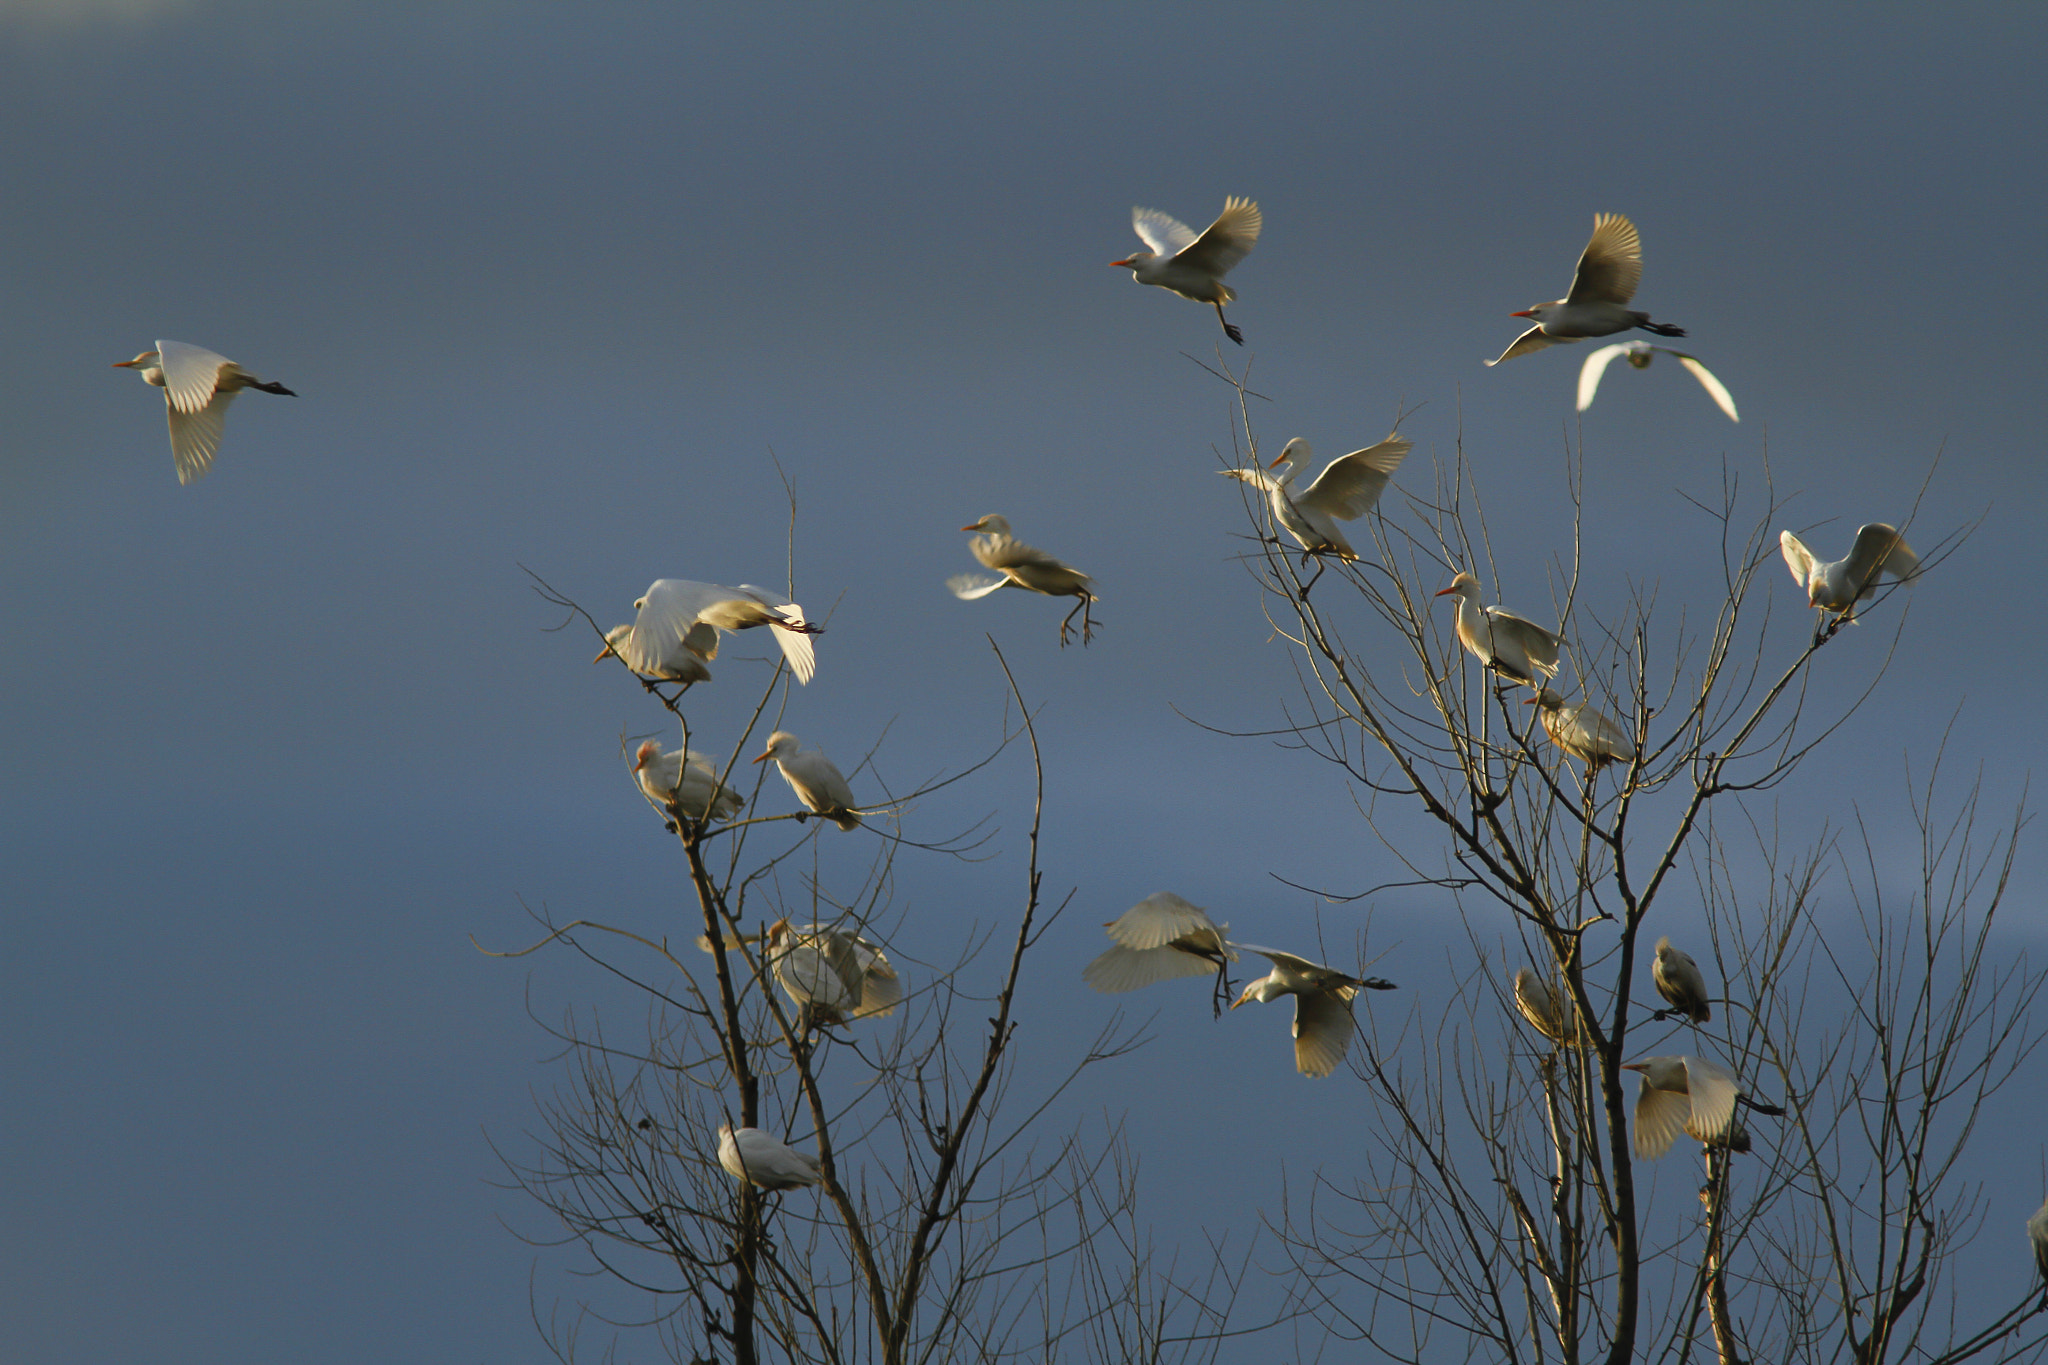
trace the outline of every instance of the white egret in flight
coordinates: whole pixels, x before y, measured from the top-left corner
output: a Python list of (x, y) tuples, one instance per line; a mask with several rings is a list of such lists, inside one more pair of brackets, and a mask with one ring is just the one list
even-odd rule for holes
[(854, 798), (846, 778), (820, 749), (804, 750), (797, 736), (787, 731), (776, 731), (768, 739), (766, 751), (751, 761), (758, 764), (772, 759), (800, 801), (811, 811), (831, 820), (842, 830), (851, 830), (861, 825), (861, 817), (854, 808)]
[(1550, 345), (1606, 335), (1636, 327), (1666, 337), (1685, 336), (1684, 328), (1651, 322), (1649, 314), (1627, 308), (1638, 286), (1642, 270), (1640, 240), (1635, 226), (1623, 214), (1596, 214), (1593, 234), (1583, 252), (1566, 297), (1510, 314), (1536, 321), (1488, 366)]
[(1556, 674), (1561, 643), (1559, 636), (1499, 606), (1481, 607), (1479, 583), (1469, 572), (1459, 572), (1449, 586), (1434, 595), (1456, 595), (1456, 630), (1459, 640), (1482, 664), (1510, 680), (1540, 688), (1542, 680)]
[(1379, 444), (1333, 459), (1311, 483), (1304, 483), (1313, 453), (1307, 440), (1292, 438), (1268, 467), (1278, 474), (1251, 468), (1218, 471), (1255, 487), (1268, 494), (1274, 519), (1310, 554), (1330, 552), (1349, 562), (1358, 557), (1336, 523), (1340, 520), (1355, 520), (1373, 508), (1414, 443), (1392, 433)]
[(1146, 898), (1104, 927), (1115, 944), (1083, 968), (1083, 981), (1101, 993), (1121, 993), (1166, 980), (1205, 975), (1220, 976), (1237, 957), (1236, 946), (1226, 940), (1228, 925), (1217, 925), (1203, 909), (1170, 892), (1158, 892)]
[(1133, 227), (1148, 247), (1110, 265), (1132, 269), (1137, 283), (1162, 287), (1192, 301), (1212, 304), (1227, 337), (1242, 346), (1243, 334), (1224, 317), (1223, 304), (1234, 301), (1236, 293), (1221, 278), (1250, 253), (1263, 226), (1259, 206), (1247, 199), (1229, 196), (1219, 217), (1199, 237), (1187, 224), (1156, 210), (1135, 206), (1132, 215)]
[(1810, 607), (1839, 612), (1852, 619), (1856, 602), (1874, 596), (1880, 574), (1888, 573), (1902, 581), (1909, 581), (1919, 574), (1919, 560), (1894, 527), (1879, 522), (1860, 526), (1848, 557), (1831, 563), (1821, 561), (1789, 529), (1780, 533), (1781, 551), (1795, 579), (1806, 591)]
[(1670, 355), (1695, 377), (1713, 400), (1731, 421), (1740, 421), (1733, 398), (1727, 389), (1697, 358), (1685, 353), (1638, 340), (1600, 347), (1588, 355), (1581, 369), (1577, 395), (1577, 409), (1582, 412), (1592, 404), (1604, 372), (1612, 360), (1621, 355), (1635, 369), (1647, 369), (1657, 353)]
[(770, 589), (744, 584), (734, 587), (688, 580), (656, 579), (635, 603), (637, 619), (616, 650), (632, 671), (653, 677), (684, 648), (707, 660), (717, 657), (717, 631), (736, 631), (771, 625), (789, 666), (800, 683), (807, 683), (816, 672), (812, 637), (823, 629), (807, 622), (800, 606)]
[(247, 387), (282, 396), (298, 396), (284, 385), (262, 380), (242, 370), (237, 363), (203, 348), (178, 341), (158, 340), (155, 348), (113, 366), (136, 369), (143, 382), (164, 389), (172, 451), (180, 485), (194, 482), (208, 471), (222, 437), (225, 411), (238, 392)]
[(1240, 951), (1260, 954), (1275, 963), (1271, 973), (1250, 983), (1230, 1008), (1234, 1009), (1249, 1001), (1268, 1002), (1288, 994), (1295, 998), (1293, 1030), (1297, 1068), (1303, 1075), (1315, 1078), (1328, 1076), (1343, 1061), (1355, 1030), (1354, 999), (1360, 989), (1395, 990), (1394, 982), (1351, 976), (1293, 954), (1249, 944), (1235, 944)]
[(1682, 1014), (1695, 1024), (1711, 1021), (1712, 1014), (1707, 986), (1703, 974), (1692, 957), (1672, 946), (1667, 936), (1657, 941), (1653, 966), (1653, 982), (1658, 992), (1672, 1007), (1670, 1011), (1658, 1011), (1660, 1019), (1671, 1013)]
[(743, 1127), (735, 1131), (728, 1122), (719, 1128), (719, 1165), (736, 1178), (745, 1180), (766, 1191), (778, 1191), (819, 1184), (822, 1178), (817, 1158), (788, 1146), (758, 1128)]
[(1744, 1094), (1733, 1072), (1713, 1061), (1696, 1056), (1665, 1056), (1622, 1065), (1643, 1074), (1635, 1113), (1634, 1150), (1638, 1159), (1654, 1159), (1665, 1154), (1680, 1131), (1708, 1145), (1723, 1145), (1746, 1151), (1746, 1137), (1735, 1113), (1738, 1101), (1762, 1113), (1782, 1115), (1785, 1110), (1756, 1101)]
[(1064, 648), (1074, 615), (1081, 615), (1084, 646), (1092, 636), (1091, 605), (1099, 599), (1090, 576), (1013, 537), (1006, 518), (990, 513), (960, 530), (980, 533), (970, 544), (970, 551), (980, 564), (1002, 576), (992, 579), (973, 574), (960, 574), (948, 580), (948, 588), (961, 600), (976, 600), (1008, 585), (1051, 596), (1072, 596), (1079, 599), (1078, 605), (1061, 621), (1060, 642)]
[[(645, 672), (633, 670), (645, 679), (680, 682), (687, 685), (710, 680), (711, 674), (705, 661), (716, 654), (718, 633), (710, 624), (700, 621), (671, 649), (659, 656)], [(593, 664), (608, 658), (621, 658), (620, 651), (634, 629), (630, 624), (621, 624), (606, 631), (604, 648), (594, 657)]]

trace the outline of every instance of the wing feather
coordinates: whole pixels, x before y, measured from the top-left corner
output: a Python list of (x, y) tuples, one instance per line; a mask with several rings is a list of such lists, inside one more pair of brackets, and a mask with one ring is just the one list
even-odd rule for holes
[(1305, 493), (1296, 493), (1293, 499), (1297, 505), (1324, 512), (1333, 517), (1348, 520), (1360, 517), (1377, 503), (1392, 476), (1412, 448), (1413, 442), (1395, 433), (1374, 446), (1340, 457), (1329, 464)]
[(1222, 936), (1217, 925), (1204, 910), (1173, 893), (1159, 892), (1149, 896), (1125, 912), (1105, 930), (1117, 943), (1132, 949), (1148, 949), (1166, 946), (1176, 940), (1203, 934), (1214, 936), (1220, 944)]
[(228, 390), (215, 393), (210, 401), (194, 409), (182, 410), (166, 393), (167, 417), (172, 450), (180, 484), (190, 484), (208, 472), (224, 433), (224, 413), (238, 391)]
[(1199, 238), (1192, 228), (1179, 220), (1158, 210), (1134, 206), (1131, 217), (1134, 229), (1156, 256), (1171, 257), (1195, 243)]
[(1913, 577), (1918, 572), (1918, 560), (1895, 528), (1880, 522), (1860, 526), (1848, 559), (1847, 570), (1850, 582), (1860, 590), (1872, 584), (1880, 572), (1889, 572), (1902, 579)]
[(1683, 367), (1695, 377), (1713, 400), (1730, 420), (1740, 422), (1736, 406), (1729, 391), (1707, 368), (1694, 357), (1674, 351), (1669, 353), (1675, 356)]
[(1663, 1156), (1691, 1120), (1693, 1103), (1687, 1094), (1661, 1090), (1651, 1086), (1646, 1077), (1640, 1088), (1635, 1114), (1634, 1151), (1637, 1159), (1653, 1159)]
[(1225, 274), (1244, 259), (1253, 249), (1262, 227), (1262, 215), (1255, 202), (1239, 197), (1228, 197), (1221, 214), (1197, 239), (1177, 253), (1180, 262), (1218, 277)]
[(1630, 349), (1633, 343), (1617, 343), (1598, 348), (1587, 356), (1582, 366), (1577, 389), (1577, 410), (1582, 412), (1589, 408), (1593, 401), (1604, 373), (1611, 361)]
[(975, 600), (986, 596), (1007, 585), (1010, 580), (1000, 577), (991, 578), (985, 575), (967, 573), (954, 576), (947, 580), (947, 587), (955, 596), (965, 600)]
[(1792, 574), (1802, 591), (1806, 590), (1817, 562), (1816, 558), (1800, 539), (1789, 530), (1781, 531), (1781, 552)]
[(1619, 214), (1598, 214), (1595, 219), (1594, 231), (1579, 261), (1566, 303), (1603, 301), (1625, 306), (1631, 300), (1638, 286), (1642, 269), (1641, 250), (1637, 230), (1629, 219)]
[(1296, 1011), (1293, 1026), (1297, 1067), (1303, 1075), (1319, 1078), (1329, 1076), (1345, 1059), (1355, 1028), (1351, 988), (1344, 988), (1334, 991), (1322, 991), (1295, 995)]
[(1515, 340), (1497, 359), (1484, 362), (1487, 366), (1494, 366), (1508, 359), (1542, 349), (1557, 343), (1560, 339), (1545, 335), (1540, 324), (1530, 328)]
[(1685, 1060), (1690, 1094), (1685, 1132), (1703, 1143), (1715, 1143), (1727, 1136), (1735, 1117), (1736, 1100), (1739, 1090), (1734, 1074), (1710, 1059), (1689, 1055)]
[(1195, 955), (1170, 947), (1135, 949), (1116, 943), (1087, 965), (1081, 974), (1085, 983), (1102, 993), (1122, 993), (1167, 980), (1215, 974), (1216, 965)]
[(213, 401), (222, 370), (234, 366), (227, 358), (198, 346), (175, 341), (158, 340), (156, 344), (168, 402), (183, 413), (195, 413), (207, 407)]

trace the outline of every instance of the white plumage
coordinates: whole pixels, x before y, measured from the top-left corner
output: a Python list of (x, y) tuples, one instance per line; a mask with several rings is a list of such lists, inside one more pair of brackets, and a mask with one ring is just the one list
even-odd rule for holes
[(1640, 282), (1642, 263), (1639, 235), (1633, 224), (1623, 214), (1596, 214), (1594, 231), (1578, 263), (1567, 297), (1509, 315), (1533, 319), (1535, 323), (1489, 365), (1557, 343), (1568, 343), (1638, 327), (1661, 336), (1684, 336), (1683, 328), (1651, 322), (1649, 314), (1627, 308)]
[(1468, 572), (1459, 572), (1450, 586), (1434, 595), (1456, 595), (1456, 632), (1463, 646), (1489, 668), (1514, 681), (1541, 688), (1541, 679), (1556, 675), (1561, 641), (1558, 635), (1498, 606), (1481, 607), (1479, 582)]
[(1696, 1023), (1710, 1022), (1712, 1015), (1707, 986), (1702, 972), (1690, 956), (1672, 946), (1667, 936), (1657, 941), (1653, 967), (1653, 982), (1658, 992), (1676, 1011)]
[(189, 484), (207, 473), (222, 438), (225, 411), (239, 391), (247, 387), (282, 396), (296, 396), (292, 390), (249, 374), (235, 362), (204, 348), (171, 340), (157, 340), (155, 350), (142, 352), (128, 362), (114, 362), (115, 367), (134, 368), (145, 383), (164, 389), (171, 445), (180, 484)]
[(1525, 966), (1517, 971), (1513, 981), (1513, 999), (1517, 1009), (1529, 1024), (1551, 1041), (1568, 1046), (1576, 1041), (1579, 1033), (1576, 1016), (1561, 992), (1532, 969)]
[(1269, 467), (1278, 474), (1256, 469), (1231, 469), (1218, 472), (1254, 486), (1267, 493), (1274, 518), (1308, 552), (1332, 551), (1348, 562), (1358, 556), (1335, 523), (1359, 518), (1373, 508), (1414, 443), (1392, 433), (1379, 444), (1333, 459), (1311, 483), (1302, 483), (1313, 455), (1309, 443), (1301, 438), (1291, 439)]
[(804, 750), (795, 734), (778, 730), (769, 737), (766, 751), (751, 761), (757, 764), (772, 759), (800, 801), (811, 811), (830, 819), (842, 830), (850, 830), (861, 825), (861, 817), (853, 808), (855, 803), (849, 784), (835, 764), (818, 749)]
[(770, 1192), (819, 1184), (822, 1178), (817, 1158), (788, 1146), (757, 1128), (743, 1127), (735, 1131), (729, 1123), (720, 1126), (718, 1153), (720, 1165), (730, 1174)]
[(1203, 909), (1172, 893), (1159, 892), (1147, 897), (1104, 928), (1115, 944), (1083, 968), (1083, 980), (1098, 992), (1121, 993), (1166, 980), (1220, 973), (1227, 962), (1237, 960), (1236, 946), (1226, 942), (1227, 925), (1217, 925)]
[(1595, 770), (1609, 762), (1630, 762), (1635, 756), (1634, 742), (1618, 722), (1584, 702), (1568, 703), (1555, 691), (1545, 687), (1524, 703), (1538, 706), (1543, 730), (1554, 745)]
[(1632, 368), (1647, 369), (1657, 353), (1670, 355), (1695, 377), (1708, 394), (1731, 421), (1740, 421), (1732, 396), (1724, 385), (1696, 358), (1688, 354), (1639, 340), (1599, 347), (1588, 355), (1581, 370), (1577, 394), (1577, 409), (1582, 412), (1592, 404), (1603, 375), (1610, 362), (1618, 356), (1625, 357)]
[[(705, 661), (716, 654), (717, 646), (717, 631), (707, 623), (699, 622), (671, 649), (652, 660), (651, 668), (634, 671), (644, 677), (657, 680), (681, 682), (687, 685), (710, 680), (711, 674)], [(593, 658), (593, 663), (616, 657), (623, 658), (620, 651), (633, 631), (631, 624), (621, 624), (605, 632), (605, 647)]]
[(635, 603), (638, 616), (617, 651), (633, 671), (652, 676), (684, 648), (704, 659), (717, 658), (717, 632), (771, 626), (790, 668), (800, 683), (807, 683), (816, 672), (812, 637), (823, 629), (807, 622), (800, 606), (772, 590), (745, 584), (734, 587), (688, 580), (657, 579)]
[(1353, 1001), (1360, 989), (1394, 989), (1393, 983), (1377, 979), (1351, 976), (1293, 954), (1249, 944), (1235, 944), (1239, 951), (1260, 954), (1275, 964), (1271, 973), (1250, 983), (1232, 1005), (1232, 1010), (1249, 1001), (1269, 1002), (1286, 994), (1295, 997), (1295, 1013), (1292, 1027), (1297, 1067), (1301, 1074), (1314, 1078), (1329, 1076), (1344, 1059), (1356, 1028)]
[(1084, 646), (1092, 636), (1091, 605), (1098, 599), (1090, 576), (1015, 538), (1005, 517), (989, 513), (960, 530), (979, 533), (968, 547), (979, 563), (1001, 575), (993, 579), (967, 573), (948, 580), (948, 589), (963, 600), (977, 600), (1005, 586), (1016, 586), (1042, 595), (1075, 597), (1080, 600), (1060, 625), (1060, 643), (1064, 647), (1074, 615), (1081, 614)]
[(1734, 1074), (1720, 1064), (1698, 1056), (1653, 1057), (1623, 1067), (1643, 1073), (1635, 1114), (1634, 1151), (1638, 1159), (1653, 1159), (1664, 1155), (1681, 1131), (1708, 1145), (1732, 1143), (1740, 1126), (1735, 1120), (1736, 1103), (1741, 1091)]
[(1136, 283), (1163, 287), (1189, 300), (1212, 304), (1227, 337), (1242, 346), (1243, 334), (1224, 317), (1222, 304), (1235, 300), (1236, 292), (1221, 279), (1253, 249), (1262, 227), (1262, 216), (1256, 203), (1240, 197), (1228, 197), (1220, 215), (1199, 237), (1189, 226), (1157, 210), (1134, 206), (1131, 219), (1135, 230), (1149, 248), (1109, 264), (1132, 269)]
[(1856, 601), (1874, 596), (1880, 574), (1888, 573), (1902, 581), (1909, 581), (1919, 574), (1919, 560), (1896, 529), (1880, 522), (1860, 526), (1848, 557), (1831, 563), (1819, 560), (1789, 529), (1780, 533), (1781, 552), (1793, 576), (1806, 591), (1810, 607), (1852, 614)]
[(2026, 1227), (2036, 1265), (2045, 1287), (2048, 1287), (2048, 1200), (2028, 1221)]
[(745, 805), (745, 797), (718, 781), (716, 759), (695, 751), (676, 750), (663, 753), (658, 742), (649, 738), (637, 748), (632, 770), (642, 791), (672, 818), (728, 820)]

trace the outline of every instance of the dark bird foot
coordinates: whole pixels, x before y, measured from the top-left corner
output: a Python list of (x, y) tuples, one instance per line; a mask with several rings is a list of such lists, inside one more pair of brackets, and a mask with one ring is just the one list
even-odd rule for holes
[(1687, 335), (1685, 329), (1672, 325), (1645, 321), (1637, 324), (1639, 328), (1656, 335), (1667, 337), (1682, 337)]
[(1391, 990), (1398, 989), (1395, 983), (1378, 978), (1366, 978), (1359, 983), (1362, 988), (1374, 990)]
[(256, 382), (247, 386), (269, 393), (282, 396), (298, 396), (295, 392), (279, 383), (271, 382)]
[(1245, 344), (1243, 336), (1240, 329), (1234, 325), (1226, 322), (1222, 326), (1226, 336), (1235, 343), (1241, 346)]

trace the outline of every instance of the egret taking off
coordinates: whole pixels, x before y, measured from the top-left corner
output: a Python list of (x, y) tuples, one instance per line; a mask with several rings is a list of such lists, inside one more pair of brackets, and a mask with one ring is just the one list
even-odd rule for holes
[(1234, 1009), (1248, 1001), (1269, 1002), (1287, 994), (1295, 998), (1293, 1030), (1297, 1068), (1302, 1075), (1317, 1078), (1329, 1076), (1344, 1059), (1355, 1029), (1354, 999), (1360, 989), (1395, 990), (1394, 983), (1375, 978), (1357, 978), (1292, 954), (1248, 944), (1236, 944), (1240, 951), (1260, 954), (1275, 964), (1270, 974), (1250, 983), (1230, 1008)]
[(1625, 357), (1632, 367), (1639, 370), (1648, 368), (1657, 352), (1670, 355), (1695, 377), (1713, 400), (1732, 421), (1740, 420), (1730, 392), (1702, 363), (1689, 354), (1636, 340), (1600, 347), (1588, 355), (1581, 369), (1577, 397), (1577, 409), (1583, 413), (1592, 403), (1603, 375), (1610, 362), (1618, 356)]
[(682, 648), (709, 660), (717, 656), (717, 632), (772, 626), (787, 662), (800, 683), (807, 683), (816, 672), (812, 637), (823, 629), (807, 622), (801, 607), (770, 589), (743, 584), (735, 588), (693, 580), (656, 580), (635, 603), (637, 619), (616, 650), (636, 673), (652, 676)]
[[(699, 622), (672, 648), (655, 659), (646, 671), (633, 670), (647, 680), (681, 682), (686, 686), (711, 679), (711, 674), (705, 661), (717, 653), (717, 631), (707, 623)], [(622, 658), (620, 651), (632, 633), (633, 627), (627, 623), (612, 628), (604, 634), (605, 646), (593, 659), (594, 664), (608, 658)]]
[(1510, 315), (1532, 319), (1536, 322), (1489, 365), (1554, 344), (1615, 333), (1635, 327), (1666, 337), (1685, 336), (1683, 328), (1651, 322), (1649, 314), (1627, 308), (1640, 282), (1642, 263), (1639, 235), (1629, 219), (1619, 214), (1597, 214), (1591, 239), (1583, 252), (1567, 295), (1562, 299), (1536, 305)]
[(720, 1126), (718, 1153), (720, 1165), (734, 1177), (749, 1182), (765, 1191), (778, 1191), (819, 1184), (822, 1178), (817, 1158), (790, 1147), (757, 1128), (743, 1127), (735, 1131), (729, 1123)]
[(1622, 1065), (1643, 1075), (1635, 1113), (1634, 1152), (1639, 1159), (1654, 1159), (1665, 1154), (1681, 1131), (1708, 1145), (1734, 1145), (1741, 1128), (1735, 1113), (1738, 1100), (1761, 1113), (1783, 1115), (1784, 1109), (1757, 1102), (1743, 1094), (1734, 1074), (1716, 1062), (1698, 1056), (1666, 1056)]
[(1610, 762), (1628, 763), (1635, 757), (1635, 744), (1619, 723), (1584, 702), (1568, 703), (1552, 689), (1543, 686), (1535, 697), (1525, 699), (1525, 704), (1537, 705), (1543, 729), (1554, 746), (1587, 765), (1589, 773)]
[(1280, 471), (1276, 474), (1256, 469), (1229, 469), (1218, 472), (1250, 484), (1268, 494), (1274, 519), (1310, 554), (1333, 553), (1348, 562), (1358, 557), (1335, 523), (1359, 518), (1375, 506), (1413, 443), (1395, 433), (1374, 446), (1342, 456), (1328, 463), (1312, 483), (1303, 483), (1313, 455), (1307, 440), (1292, 438), (1268, 467)]
[(851, 830), (861, 825), (861, 817), (854, 809), (854, 800), (849, 784), (838, 768), (819, 749), (804, 750), (795, 734), (778, 730), (769, 737), (766, 751), (751, 761), (757, 764), (772, 759), (800, 801), (811, 811), (830, 819), (842, 830)]
[(1515, 682), (1541, 688), (1543, 679), (1556, 675), (1561, 644), (1559, 636), (1498, 606), (1481, 607), (1479, 583), (1469, 572), (1459, 572), (1450, 586), (1434, 595), (1456, 595), (1456, 629), (1459, 640), (1486, 667)]
[(681, 750), (662, 752), (658, 742), (649, 738), (637, 748), (632, 770), (643, 793), (673, 819), (729, 819), (745, 805), (745, 797), (718, 781), (716, 761), (705, 754)]
[(1660, 1019), (1671, 1013), (1683, 1015), (1696, 1024), (1710, 1022), (1712, 1015), (1707, 987), (1702, 972), (1689, 955), (1673, 947), (1667, 937), (1661, 937), (1657, 942), (1653, 967), (1653, 982), (1658, 992), (1672, 1007), (1670, 1011), (1658, 1011)]
[(1919, 560), (1894, 527), (1879, 523), (1861, 525), (1848, 557), (1831, 563), (1821, 561), (1789, 530), (1781, 532), (1781, 551), (1794, 577), (1805, 589), (1811, 608), (1841, 612), (1847, 618), (1852, 618), (1856, 601), (1874, 596), (1880, 574), (1888, 573), (1902, 581), (1911, 581), (1919, 572)]
[(970, 544), (971, 553), (984, 566), (1002, 576), (992, 579), (973, 574), (958, 575), (948, 581), (948, 587), (961, 600), (976, 600), (1008, 585), (1051, 596), (1073, 596), (1080, 600), (1062, 621), (1059, 641), (1064, 648), (1074, 615), (1081, 615), (1084, 646), (1092, 637), (1091, 605), (1098, 599), (1092, 578), (1055, 558), (1012, 537), (1007, 519), (990, 513), (960, 530), (980, 533)]
[(1228, 926), (1215, 923), (1205, 910), (1172, 893), (1160, 892), (1147, 897), (1104, 928), (1115, 944), (1083, 968), (1082, 979), (1096, 991), (1119, 994), (1164, 980), (1212, 974), (1221, 979), (1229, 962), (1237, 960), (1236, 946), (1226, 940)]
[(222, 437), (225, 411), (237, 393), (246, 387), (281, 396), (297, 396), (293, 391), (277, 383), (262, 380), (242, 370), (237, 363), (201, 347), (170, 340), (158, 340), (155, 350), (142, 352), (128, 362), (114, 362), (115, 367), (134, 368), (145, 383), (164, 389), (172, 451), (180, 485), (194, 482), (208, 471)]
[(1156, 210), (1136, 206), (1132, 213), (1133, 227), (1149, 248), (1109, 264), (1133, 269), (1135, 282), (1166, 288), (1184, 298), (1213, 305), (1227, 337), (1242, 346), (1243, 334), (1224, 317), (1223, 304), (1233, 301), (1237, 294), (1221, 278), (1248, 255), (1257, 241), (1263, 222), (1259, 207), (1247, 198), (1229, 197), (1220, 216), (1199, 237), (1187, 224)]

